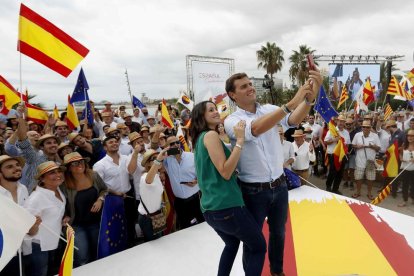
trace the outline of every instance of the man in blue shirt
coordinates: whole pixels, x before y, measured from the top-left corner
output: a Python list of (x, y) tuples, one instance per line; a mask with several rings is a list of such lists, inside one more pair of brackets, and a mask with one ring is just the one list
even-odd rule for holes
[[(231, 100), (235, 102), (238, 109), (225, 120), (225, 128), (234, 147), (236, 141), (233, 128), (240, 120), (246, 120), (245, 140), (238, 166), (238, 181), (242, 190), (246, 206), (252, 214), (261, 228), (267, 216), (270, 232), (268, 249), (269, 253), (270, 268), (272, 275), (283, 275), (283, 261), (285, 230), (285, 225), (287, 217), (288, 201), (288, 191), (283, 172), (283, 150), (276, 125), (281, 124), (285, 130), (301, 123), (313, 106), (322, 82), (322, 78), (319, 71), (310, 71), (308, 80), (298, 91), (291, 101), (280, 107), (272, 105), (261, 105), (256, 102), (256, 92), (248, 76), (244, 73), (233, 74), (226, 82), (226, 91)], [(244, 256), (249, 253), (249, 249), (244, 245), (243, 252)]]

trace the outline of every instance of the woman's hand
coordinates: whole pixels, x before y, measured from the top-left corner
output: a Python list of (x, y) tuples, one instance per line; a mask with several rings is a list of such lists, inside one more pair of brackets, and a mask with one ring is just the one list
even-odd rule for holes
[(69, 223), (70, 219), (70, 217), (69, 216), (65, 216), (62, 221), (62, 225), (65, 226)]
[(102, 207), (103, 203), (103, 201), (102, 200), (98, 198), (98, 199), (93, 205), (90, 211), (93, 213), (96, 213), (100, 211)]
[(29, 229), (28, 234), (32, 236), (36, 234), (37, 234), (38, 230), (39, 230), (39, 226), (42, 221), (41, 217), (40, 216), (36, 216), (36, 218), (35, 222), (31, 228)]
[(241, 120), (233, 127), (234, 133), (237, 140), (237, 144), (243, 145), (245, 137), (245, 133), (246, 121), (242, 120)]
[(156, 159), (157, 161), (162, 162), (167, 156), (166, 152), (167, 152), (170, 147), (168, 147), (164, 148), (163, 150), (161, 150)]

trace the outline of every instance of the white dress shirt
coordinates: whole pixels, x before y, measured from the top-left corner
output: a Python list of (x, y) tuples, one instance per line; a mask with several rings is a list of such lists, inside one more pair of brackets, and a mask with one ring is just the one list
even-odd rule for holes
[[(135, 190), (135, 196), (136, 200), (140, 200), (140, 185), (142, 173), (144, 172), (144, 167), (141, 166), (141, 163), (143, 159), (143, 155), (142, 154), (138, 154), (137, 161), (137, 167), (135, 171), (132, 175), (134, 188)], [(128, 156), (128, 160), (127, 164), (129, 164), (131, 159), (133, 155), (132, 154)]]
[(412, 152), (411, 153), (408, 149), (404, 149), (403, 152), (402, 160), (400, 168), (402, 169), (406, 169), (408, 171), (414, 171), (414, 163), (410, 161), (414, 158), (414, 151)]
[[(344, 128), (341, 132), (337, 127), (337, 130), (340, 136), (345, 139), (345, 144), (351, 144), (349, 132), (345, 129)], [(327, 152), (328, 154), (332, 154), (334, 149), (337, 144), (337, 141), (335, 144), (335, 142), (328, 145), (327, 146)], [(331, 133), (329, 130), (324, 140), (325, 142), (330, 140), (333, 138)]]
[(141, 177), (140, 186), (141, 197), (141, 201), (138, 207), (138, 212), (143, 215), (147, 214), (142, 202), (143, 202), (150, 213), (153, 213), (160, 210), (162, 201), (163, 185), (158, 174), (154, 178), (153, 182), (150, 184), (146, 184), (145, 179), (148, 173), (144, 173)]
[[(285, 163), (287, 160), (291, 159), (295, 160), (295, 152), (292, 143), (288, 141), (284, 140), (282, 141), (281, 141), (283, 149), (283, 154), (284, 158), (283, 162)], [(289, 165), (288, 168), (291, 169), (291, 165)]]
[(390, 133), (383, 129), (381, 129), (378, 133), (378, 134), (380, 141), (380, 146), (381, 148), (379, 152), (384, 153), (385, 153), (389, 145), (389, 142), (391, 135)]
[(127, 170), (128, 163), (129, 159), (128, 156), (120, 155), (119, 161), (119, 165), (113, 162), (113, 159), (108, 155), (107, 155), (99, 161), (93, 166), (93, 170), (96, 171), (103, 180), (107, 186), (109, 190), (117, 192), (124, 193), (128, 192), (131, 188), (129, 178), (129, 174)]
[(127, 156), (131, 154), (133, 150), (132, 146), (129, 144), (128, 143), (130, 142), (128, 137), (121, 137), (119, 147), (119, 153)]
[[(28, 197), (29, 196), (28, 191), (25, 185), (21, 184), (22, 183), (17, 182), (17, 204), (21, 206), (23, 206), (23, 205), (25, 201)], [(13, 197), (11, 193), (6, 189), (2, 186), (0, 186), (0, 193), (13, 200)]]
[(292, 165), (292, 169), (297, 170), (304, 170), (309, 169), (309, 164), (310, 162), (314, 162), (316, 158), (315, 154), (313, 149), (312, 154), (309, 149), (310, 144), (308, 142), (304, 141), (302, 145), (299, 147), (294, 141), (293, 146), (295, 154), (295, 160), (293, 164)]
[[(262, 105), (256, 103), (256, 113), (251, 113), (238, 107), (235, 112), (229, 115), (225, 120), (224, 124), (226, 132), (230, 138), (233, 146), (235, 145), (236, 141), (233, 128), (240, 120), (246, 120), (245, 137), (245, 141), (237, 167), (239, 172), (238, 177), (244, 182), (252, 183), (257, 182), (270, 182), (280, 177), (283, 173), (283, 150), (278, 130), (278, 126), (273, 127), (264, 133), (256, 137), (251, 133), (252, 122), (257, 119), (280, 108), (280, 107), (268, 104)], [(291, 127), (296, 127), (288, 124), (289, 115), (281, 119), (280, 123), (284, 130)]]
[(33, 236), (26, 235), (24, 250), (25, 255), (31, 254), (31, 245), (29, 247), (27, 241), (31, 244), (31, 240), (39, 243), (42, 251), (47, 251), (56, 249), (58, 247), (59, 237), (51, 234), (49, 230), (41, 225), (45, 225), (55, 233), (60, 234), (62, 227), (62, 220), (64, 215), (66, 202), (66, 198), (59, 188), (58, 189), (62, 201), (57, 198), (54, 191), (37, 186), (25, 202), (24, 206), (32, 215), (41, 217), (42, 223), (40, 224), (38, 232)]
[[(367, 160), (375, 160), (376, 155), (376, 151), (374, 149), (370, 148), (362, 148), (360, 149), (355, 149), (356, 153), (356, 166), (359, 168), (366, 168), (366, 164)], [(376, 145), (376, 146), (380, 147), (381, 145), (378, 135), (372, 132), (369, 133), (368, 137), (364, 136), (362, 131), (357, 133), (356, 133), (353, 139), (352, 144), (355, 145), (364, 145), (368, 146), (370, 144)]]
[(193, 188), (180, 182), (191, 182), (197, 179), (195, 168), (194, 154), (190, 152), (182, 152), (180, 164), (174, 156), (170, 156), (164, 159), (164, 166), (168, 174), (174, 195), (179, 198), (185, 199), (190, 197), (199, 191), (199, 187), (197, 183)]

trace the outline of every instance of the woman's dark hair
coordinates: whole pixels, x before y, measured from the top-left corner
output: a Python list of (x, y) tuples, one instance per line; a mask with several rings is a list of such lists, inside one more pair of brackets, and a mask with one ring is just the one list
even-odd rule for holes
[(190, 132), (191, 140), (193, 144), (194, 149), (198, 138), (202, 132), (210, 130), (204, 117), (206, 110), (207, 103), (211, 103), (215, 105), (216, 106), (214, 102), (210, 101), (202, 101), (194, 106), (191, 113), (191, 119)]
[(65, 121), (67, 114), (67, 112), (65, 111), (60, 114), (60, 118), (58, 118), (62, 121)]

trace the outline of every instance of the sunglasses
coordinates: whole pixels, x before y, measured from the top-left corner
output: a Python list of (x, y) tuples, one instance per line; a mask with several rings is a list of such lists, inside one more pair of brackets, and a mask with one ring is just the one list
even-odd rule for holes
[(169, 144), (171, 146), (175, 145), (179, 145), (181, 143), (178, 141), (176, 141)]
[(370, 126), (368, 127), (369, 126), (364, 126), (361, 128), (372, 128)]
[(76, 167), (82, 165), (86, 164), (85, 163), (85, 161), (83, 160), (78, 160), (80, 161), (75, 161), (70, 163), (71, 166)]

